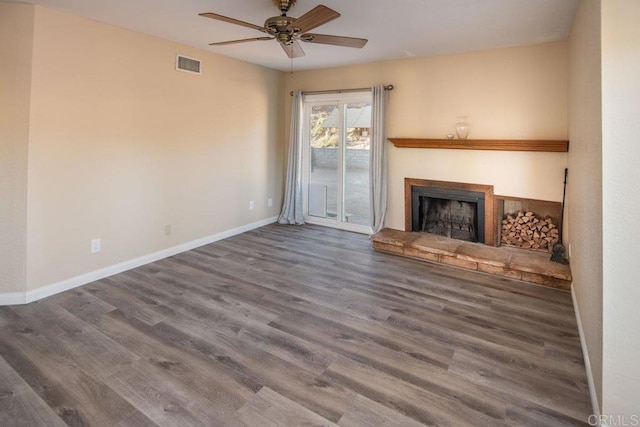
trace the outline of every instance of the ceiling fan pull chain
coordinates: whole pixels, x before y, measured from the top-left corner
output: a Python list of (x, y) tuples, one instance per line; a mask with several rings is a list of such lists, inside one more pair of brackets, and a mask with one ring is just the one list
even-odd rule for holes
[(293, 65), (293, 56), (291, 56), (290, 61), (290, 72), (289, 76), (292, 78), (294, 76)]

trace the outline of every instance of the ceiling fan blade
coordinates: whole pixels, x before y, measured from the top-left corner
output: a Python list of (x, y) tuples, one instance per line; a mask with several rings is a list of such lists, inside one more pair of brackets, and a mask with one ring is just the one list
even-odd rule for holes
[(255, 29), (262, 32), (267, 32), (263, 27), (242, 21), (236, 19), (213, 13), (201, 13), (198, 15), (205, 17), (242, 26), (250, 28)]
[(293, 41), (291, 44), (285, 45), (281, 43), (280, 44), (283, 49), (287, 54), (290, 58), (296, 58), (300, 57), (305, 56), (305, 53), (300, 45), (297, 41)]
[(339, 36), (307, 33), (302, 35), (300, 39), (303, 41), (311, 43), (324, 44), (340, 46), (357, 48), (361, 48), (365, 46), (368, 41), (367, 39)]
[(319, 5), (310, 11), (300, 17), (287, 26), (287, 29), (297, 31), (301, 33), (304, 33), (333, 20), (341, 16), (339, 13), (323, 5)]
[(275, 38), (273, 37), (256, 37), (258, 38), (253, 38), (236, 40), (230, 41), (211, 43), (209, 45), (213, 46), (217, 46), (234, 44), (247, 42), (258, 41), (263, 41), (272, 40)]

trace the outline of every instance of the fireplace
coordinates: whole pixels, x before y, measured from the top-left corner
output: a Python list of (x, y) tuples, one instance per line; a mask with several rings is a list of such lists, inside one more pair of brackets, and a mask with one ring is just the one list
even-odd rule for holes
[(461, 240), (484, 243), (484, 193), (464, 190), (445, 189), (430, 187), (422, 187), (412, 186), (412, 231), (427, 232)]
[(495, 245), (493, 229), (493, 186), (406, 178), (405, 183), (405, 231), (423, 232), (441, 235), (455, 239)]

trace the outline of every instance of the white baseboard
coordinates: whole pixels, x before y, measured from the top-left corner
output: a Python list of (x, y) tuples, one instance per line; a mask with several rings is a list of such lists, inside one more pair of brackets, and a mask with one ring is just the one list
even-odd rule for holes
[[(592, 406), (593, 414), (600, 419), (600, 413), (596, 390), (592, 372), (590, 360), (580, 314), (573, 283), (571, 284), (571, 292), (574, 310), (578, 327), (579, 335), (585, 366)], [(601, 426), (599, 422), (597, 426)]]
[(221, 232), (216, 234), (182, 244), (127, 261), (123, 262), (77, 276), (33, 290), (21, 293), (10, 293), (0, 294), (0, 306), (7, 305), (16, 305), (29, 303), (71, 289), (147, 264), (233, 236), (273, 223), (277, 221), (277, 217), (272, 217), (266, 219)]
[(26, 303), (26, 293), (22, 292), (18, 292), (16, 293), (8, 293), (0, 294), (0, 306), (9, 305), (17, 305)]

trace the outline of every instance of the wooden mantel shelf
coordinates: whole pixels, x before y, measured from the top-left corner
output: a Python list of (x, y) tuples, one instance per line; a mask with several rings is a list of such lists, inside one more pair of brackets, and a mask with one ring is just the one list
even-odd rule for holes
[(559, 152), (568, 152), (569, 140), (482, 140), (468, 139), (464, 140), (456, 139), (430, 139), (408, 138), (388, 138), (389, 141), (399, 148), (424, 148), (447, 149), (484, 150), (509, 151)]

